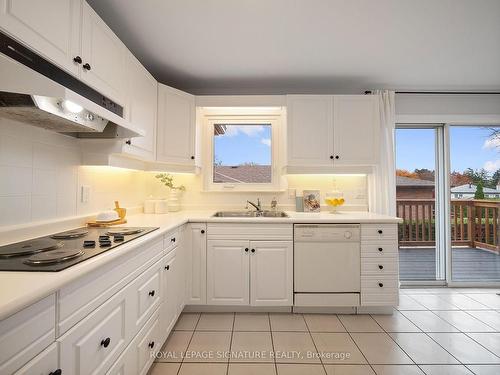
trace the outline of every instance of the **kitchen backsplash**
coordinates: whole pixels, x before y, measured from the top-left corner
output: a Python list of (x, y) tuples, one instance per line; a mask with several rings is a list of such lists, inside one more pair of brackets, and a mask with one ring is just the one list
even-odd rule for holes
[[(93, 213), (100, 210), (113, 207), (113, 201), (118, 198), (123, 206), (136, 206), (142, 204), (147, 192), (150, 174), (145, 172), (96, 167), (81, 167), (81, 156), (80, 147), (76, 139), (10, 120), (0, 119), (0, 226), (33, 222)], [(88, 203), (80, 203), (80, 185), (90, 186), (90, 199)]]

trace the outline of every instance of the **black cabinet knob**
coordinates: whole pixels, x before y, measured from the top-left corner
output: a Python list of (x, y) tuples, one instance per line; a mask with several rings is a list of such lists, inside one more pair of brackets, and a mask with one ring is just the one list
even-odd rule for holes
[(246, 253), (247, 252), (249, 251), (249, 248), (246, 248), (244, 249)]
[(336, 155), (335, 158), (336, 159), (338, 160), (340, 158), (339, 155)]
[(383, 230), (379, 229), (378, 232), (380, 234), (384, 233), (383, 232)]
[(384, 267), (383, 266), (383, 265), (380, 265), (378, 266), (381, 271)]
[(109, 346), (110, 342), (111, 341), (109, 337), (105, 338), (107, 339), (102, 340), (100, 344), (105, 348), (107, 348)]
[(195, 158), (195, 156), (191, 156), (191, 159), (194, 160)]
[(60, 375), (62, 374), (62, 370), (61, 369), (57, 369), (57, 370), (50, 372), (49, 375)]
[(174, 236), (172, 239), (171, 237), (171, 242), (176, 242), (176, 238)]
[(150, 291), (149, 294), (148, 292), (149, 296), (154, 297), (155, 293), (155, 290)]
[(169, 270), (170, 268), (170, 266), (168, 265), (164, 267), (165, 270)]
[(379, 247), (378, 250), (380, 252), (384, 251), (383, 250), (383, 248)]
[(76, 63), (81, 64), (82, 62), (82, 58), (79, 56), (77, 56), (73, 58), (73, 61)]
[(131, 140), (130, 139), (125, 142), (127, 145), (131, 145)]
[(251, 249), (251, 252), (254, 253), (255, 253), (255, 249)]
[(152, 349), (154, 347), (155, 343), (154, 341), (151, 342), (147, 345)]
[(379, 285), (378, 283), (379, 287), (383, 287), (383, 283), (379, 283)]
[(332, 159), (333, 161), (334, 157), (333, 154), (332, 156), (331, 154), (330, 159)]
[(91, 67), (89, 63), (85, 63), (83, 66), (84, 69), (90, 71), (91, 69)]
[(205, 230), (201, 230), (201, 234), (204, 234), (205, 232)]

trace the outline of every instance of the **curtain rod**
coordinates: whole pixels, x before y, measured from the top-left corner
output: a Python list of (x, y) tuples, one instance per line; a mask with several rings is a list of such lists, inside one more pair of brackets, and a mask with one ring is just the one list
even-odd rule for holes
[[(440, 95), (449, 95), (447, 94), (454, 95), (500, 95), (500, 92), (473, 92), (445, 91), (441, 91), (443, 92), (437, 91), (395, 91), (396, 94), (414, 94), (421, 95), (419, 94), (427, 95), (431, 95), (435, 94)], [(370, 90), (368, 90), (363, 93), (367, 94), (371, 94), (373, 92)]]

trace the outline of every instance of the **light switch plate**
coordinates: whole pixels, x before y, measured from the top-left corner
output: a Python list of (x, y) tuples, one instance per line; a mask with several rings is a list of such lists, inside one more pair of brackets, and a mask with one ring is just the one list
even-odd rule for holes
[(84, 203), (88, 203), (90, 200), (91, 187), (87, 185), (82, 185), (81, 188), (81, 202)]

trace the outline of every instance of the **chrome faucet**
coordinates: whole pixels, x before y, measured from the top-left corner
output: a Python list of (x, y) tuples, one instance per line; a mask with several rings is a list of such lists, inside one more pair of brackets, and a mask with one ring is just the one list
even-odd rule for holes
[(247, 201), (246, 209), (248, 209), (248, 206), (249, 204), (255, 208), (257, 212), (262, 212), (261, 203), (259, 198), (257, 198), (257, 204), (254, 203), (248, 200)]

